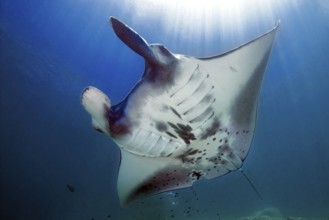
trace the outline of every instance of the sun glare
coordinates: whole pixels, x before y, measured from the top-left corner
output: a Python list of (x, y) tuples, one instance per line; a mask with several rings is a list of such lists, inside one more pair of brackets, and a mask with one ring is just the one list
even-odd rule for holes
[[(205, 29), (210, 32), (213, 25), (224, 27), (234, 28), (238, 29), (244, 26), (246, 22), (249, 22), (262, 16), (261, 20), (270, 20), (274, 23), (278, 18), (274, 18), (272, 11), (279, 3), (274, 3), (280, 1), (262, 0), (155, 0), (123, 0), (124, 4), (122, 6), (126, 12), (133, 16), (133, 20), (144, 19), (150, 19), (154, 18), (163, 20), (163, 24), (170, 30), (176, 25), (180, 25), (180, 28), (188, 29), (192, 32), (198, 32), (200, 27), (206, 25)], [(279, 4), (284, 4), (285, 0), (281, 0)]]
[[(247, 39), (253, 37), (257, 34), (260, 34), (272, 27), (279, 18), (274, 14), (278, 6), (283, 8), (288, 4), (294, 4), (299, 0), (282, 0), (278, 1), (268, 0), (155, 0), (124, 0), (120, 2), (120, 6), (127, 16), (132, 20), (130, 24), (136, 27), (141, 24), (146, 28), (153, 25), (160, 28), (157, 36), (160, 38), (155, 40), (165, 43), (163, 37), (170, 42), (175, 42), (175, 49), (181, 50), (184, 43), (191, 45), (198, 43), (201, 48), (206, 48), (199, 42), (210, 42), (214, 37), (218, 41), (219, 36), (224, 41)], [(249, 29), (253, 29), (253, 36), (243, 36), (250, 33)]]

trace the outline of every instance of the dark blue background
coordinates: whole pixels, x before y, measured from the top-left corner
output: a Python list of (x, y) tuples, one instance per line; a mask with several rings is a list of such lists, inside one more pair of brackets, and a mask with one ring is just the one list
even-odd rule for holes
[[(266, 207), (277, 207), (284, 216), (329, 217), (329, 142), (328, 138), (329, 126), (328, 76), (329, 70), (329, 7), (327, 1), (284, 1), (270, 9), (271, 14), (263, 13), (269, 9), (258, 7), (253, 14), (244, 18), (244, 26), (239, 26), (237, 21), (207, 21), (215, 13), (200, 18), (191, 14), (190, 19), (175, 25), (169, 18), (180, 18), (181, 13), (178, 9), (175, 14), (165, 16), (166, 10), (153, 5), (159, 13), (150, 14), (128, 1), (57, 0), (53, 1), (21, 0), (1, 0), (0, 5), (1, 48), (0, 55), (1, 68), (0, 85), (0, 139), (1, 155), (0, 166), (1, 184), (0, 211), (1, 219), (154, 219), (159, 215), (161, 220), (174, 214), (177, 219), (218, 219), (218, 215), (233, 218), (251, 214)], [(85, 86), (94, 85), (109, 94), (112, 102), (116, 103), (122, 100), (141, 76), (144, 68), (144, 61), (122, 43), (114, 34), (108, 23), (109, 15), (118, 17), (134, 28), (150, 42), (161, 42), (174, 52), (198, 56), (208, 56), (224, 52), (249, 40), (272, 28), (277, 18), (282, 21), (272, 53), (263, 85), (259, 104), (257, 126), (251, 150), (243, 168), (253, 180), (265, 200), (260, 201), (241, 174), (236, 172), (214, 180), (197, 182), (193, 188), (179, 191), (179, 198), (167, 193), (153, 197), (128, 209), (120, 208), (116, 191), (116, 180), (120, 157), (119, 150), (109, 138), (92, 130), (89, 116), (80, 105), (80, 93)], [(67, 184), (74, 186), (75, 192), (68, 192)], [(189, 205), (194, 210), (188, 215), (185, 211)], [(225, 23), (234, 24), (228, 27)]]

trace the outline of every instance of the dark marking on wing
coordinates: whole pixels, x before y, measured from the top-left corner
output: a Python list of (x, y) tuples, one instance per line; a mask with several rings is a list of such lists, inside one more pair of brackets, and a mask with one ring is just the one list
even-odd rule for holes
[(232, 114), (232, 119), (234, 119), (234, 122), (242, 126), (248, 125), (255, 120), (256, 112), (256, 107), (259, 94), (259, 90), (262, 82), (263, 74), (265, 70), (267, 62), (270, 53), (270, 49), (264, 56), (259, 64), (254, 70), (251, 76), (246, 84), (241, 88), (239, 93), (237, 96), (235, 101), (236, 105), (232, 106), (230, 111)]
[(115, 137), (124, 135), (129, 133), (132, 126), (129, 120), (125, 117), (124, 116), (124, 109), (126, 104), (125, 100), (117, 105), (113, 106), (109, 109), (105, 104), (105, 116), (108, 122), (109, 126), (109, 132), (112, 137)]
[(151, 194), (167, 191), (174, 188), (179, 188), (180, 186), (190, 182), (194, 180), (190, 177), (190, 171), (186, 169), (178, 167), (174, 167), (176, 168), (166, 168), (156, 173), (147, 179), (142, 183), (138, 186), (135, 189), (131, 194), (127, 200), (127, 202), (137, 199), (138, 197), (142, 197)]
[(217, 165), (219, 162), (220, 164), (221, 158), (219, 155), (218, 155), (208, 158), (208, 161), (214, 163), (212, 164)]
[(238, 72), (234, 67), (230, 66), (231, 71), (234, 72)]
[(203, 173), (200, 171), (196, 171), (194, 169), (190, 175), (192, 178), (196, 178), (196, 180), (199, 180), (202, 175), (203, 177)]
[(170, 107), (170, 108), (175, 115), (181, 119), (182, 119), (180, 114), (172, 107)]
[(198, 153), (198, 149), (193, 149), (195, 150), (191, 149), (190, 150), (188, 154), (189, 155), (196, 155), (194, 154)]
[(174, 129), (178, 129), (178, 127), (174, 124), (170, 122), (168, 122), (168, 125)]
[(224, 144), (223, 146), (219, 146), (218, 149), (219, 153), (224, 153), (231, 152), (232, 151), (228, 144)]
[(156, 128), (159, 132), (163, 132), (167, 130), (167, 125), (163, 122), (156, 122)]
[[(171, 57), (168, 56), (169, 59), (171, 59), (171, 64), (162, 65), (161, 63), (146, 63), (149, 65), (147, 69), (146, 67), (146, 72), (144, 72), (144, 76), (146, 80), (153, 84), (158, 88), (171, 85), (174, 81), (175, 74), (175, 68), (177, 68), (177, 60), (170, 54)], [(168, 49), (167, 52), (169, 52)]]
[(191, 127), (187, 125), (188, 126), (186, 126), (179, 124), (178, 123), (179, 129), (175, 130), (175, 131), (179, 136), (179, 137), (183, 139), (186, 144), (190, 144), (191, 142), (191, 140), (195, 140), (196, 139), (195, 135), (191, 132)]
[(207, 94), (200, 102), (199, 104), (206, 104), (210, 102), (214, 102), (215, 98), (214, 100), (213, 95), (209, 94)]
[(206, 128), (205, 131), (201, 134), (201, 138), (202, 140), (206, 139), (211, 136), (216, 134), (216, 133), (218, 130), (220, 126), (220, 122), (219, 122), (218, 118), (215, 118), (212, 123), (210, 127)]
[[(214, 116), (214, 112), (212, 108), (213, 107), (210, 107), (208, 108), (201, 114), (195, 118), (190, 121), (190, 123), (194, 123), (201, 122), (203, 121), (204, 123), (210, 119)], [(209, 116), (207, 119), (206, 117), (209, 115)]]
[(167, 131), (166, 134), (167, 134), (172, 137), (178, 139), (176, 138), (178, 137), (173, 134)]
[(196, 139), (195, 135), (191, 132), (192, 130), (191, 126), (187, 125), (185, 125), (178, 123), (176, 125), (170, 122), (168, 122), (168, 125), (173, 128), (176, 133), (186, 144), (190, 144), (192, 140), (194, 140)]
[(190, 131), (188, 132), (192, 131), (192, 130), (191, 126), (187, 125), (184, 125), (180, 123), (177, 123), (177, 125), (180, 129), (186, 131)]
[(194, 164), (195, 160), (195, 157), (191, 157), (189, 156), (197, 154), (199, 150), (197, 149), (189, 148), (191, 149), (189, 149), (182, 154), (178, 155), (176, 158), (180, 159), (183, 163), (189, 163)]

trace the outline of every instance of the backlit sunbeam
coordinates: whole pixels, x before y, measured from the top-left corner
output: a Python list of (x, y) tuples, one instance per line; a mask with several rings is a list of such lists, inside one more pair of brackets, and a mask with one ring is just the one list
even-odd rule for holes
[[(252, 37), (255, 37), (255, 33), (261, 33), (273, 25), (279, 18), (273, 13), (277, 7), (283, 8), (287, 4), (297, 4), (298, 0), (287, 1), (253, 0), (178, 0), (175, 1), (163, 0), (151, 1), (153, 0), (125, 0), (123, 4), (120, 0), (121, 8), (132, 18), (132, 23), (136, 25), (143, 24), (146, 29), (149, 26), (155, 26), (160, 25), (158, 39), (154, 40), (162, 41), (167, 40), (167, 44), (175, 42), (174, 49), (180, 50), (188, 45), (198, 44), (197, 46), (209, 51), (208, 45), (200, 45), (200, 42), (211, 42), (215, 37), (218, 43), (218, 36), (220, 36), (220, 40), (224, 42), (232, 45)], [(251, 28), (253, 35), (249, 35)], [(229, 48), (226, 48), (220, 48), (224, 50)], [(201, 54), (197, 55), (203, 55), (201, 49)]]

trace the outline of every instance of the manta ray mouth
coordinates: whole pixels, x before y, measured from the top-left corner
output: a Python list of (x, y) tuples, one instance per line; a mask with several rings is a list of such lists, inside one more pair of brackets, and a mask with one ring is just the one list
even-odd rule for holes
[(86, 109), (87, 105), (88, 106), (87, 102), (88, 104), (87, 99), (87, 94), (88, 94), (90, 89), (91, 89), (89, 85), (88, 87), (84, 88), (81, 94), (81, 99), (80, 97), (81, 103), (85, 109)]

